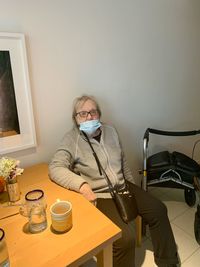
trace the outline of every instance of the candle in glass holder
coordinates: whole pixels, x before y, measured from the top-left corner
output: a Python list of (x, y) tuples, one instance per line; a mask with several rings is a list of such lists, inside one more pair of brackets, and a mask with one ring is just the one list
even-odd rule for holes
[(72, 222), (72, 204), (68, 201), (57, 200), (54, 204), (51, 205), (50, 209), (52, 224), (52, 228), (57, 232), (65, 232), (69, 231), (72, 227), (73, 223)]
[(9, 258), (8, 251), (5, 239), (5, 234), (4, 230), (0, 228), (0, 266), (5, 267), (9, 267)]

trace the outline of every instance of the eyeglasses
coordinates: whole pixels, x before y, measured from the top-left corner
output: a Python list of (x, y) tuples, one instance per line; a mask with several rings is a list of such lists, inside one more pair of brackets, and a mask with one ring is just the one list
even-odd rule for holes
[(76, 117), (78, 115), (82, 118), (87, 118), (88, 114), (89, 114), (93, 117), (97, 116), (99, 114), (98, 111), (99, 110), (94, 110), (96, 109), (89, 111), (81, 111), (77, 113), (76, 112)]

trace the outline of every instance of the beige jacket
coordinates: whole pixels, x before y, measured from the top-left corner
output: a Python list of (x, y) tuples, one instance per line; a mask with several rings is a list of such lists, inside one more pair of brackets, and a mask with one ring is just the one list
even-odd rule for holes
[[(86, 139), (76, 126), (70, 132), (66, 133), (49, 166), (49, 170), (50, 178), (61, 186), (79, 192), (79, 189), (83, 183), (87, 182), (98, 196), (110, 197), (109, 193), (105, 194), (101, 194), (109, 191), (107, 182), (103, 175), (101, 176), (99, 173), (96, 161), (92, 153), (92, 151)], [(124, 176), (128, 181), (134, 182), (134, 180), (131, 172), (127, 165), (121, 146), (118, 135), (114, 127), (102, 123), (101, 130), (102, 130), (100, 143), (93, 138), (90, 139), (92, 145), (101, 163), (101, 164), (108, 176), (114, 186), (124, 187)]]

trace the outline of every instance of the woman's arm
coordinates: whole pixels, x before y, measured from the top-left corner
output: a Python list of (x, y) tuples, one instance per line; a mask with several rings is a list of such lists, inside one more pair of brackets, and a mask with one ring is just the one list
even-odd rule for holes
[(71, 168), (72, 162), (72, 158), (70, 154), (67, 150), (62, 149), (58, 149), (49, 165), (49, 173), (50, 177), (53, 181), (66, 188), (69, 189), (79, 192), (81, 185), (86, 182), (85, 181), (82, 177), (76, 174), (72, 171), (70, 170)]
[[(74, 163), (75, 160), (73, 156), (73, 152), (70, 152), (69, 150), (73, 151), (72, 147), (71, 146), (72, 142), (70, 140), (70, 145), (68, 142), (63, 144), (62, 145), (57, 151), (54, 156), (50, 164), (49, 165), (49, 173), (50, 177), (53, 181), (66, 188), (74, 191), (79, 192), (88, 200), (93, 203), (96, 199), (96, 196), (92, 190), (90, 186), (85, 180), (84, 178), (77, 174), (72, 171)], [(69, 141), (69, 138), (66, 139)]]
[(122, 153), (122, 169), (124, 176), (125, 179), (135, 184), (135, 180), (131, 171), (129, 167), (126, 159), (124, 155), (124, 153)]

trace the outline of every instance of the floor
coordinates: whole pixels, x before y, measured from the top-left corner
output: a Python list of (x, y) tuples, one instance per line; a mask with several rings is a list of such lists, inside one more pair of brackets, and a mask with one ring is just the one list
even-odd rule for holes
[[(194, 215), (196, 211), (196, 206), (190, 208), (185, 202), (184, 195), (184, 191), (180, 189), (158, 188), (159, 187), (153, 188), (149, 187), (149, 192), (161, 200), (165, 203), (168, 209), (168, 214), (173, 231), (178, 248), (179, 255), (181, 262), (182, 267), (200, 267), (200, 247), (195, 239), (193, 226), (194, 222)], [(136, 248), (136, 267), (154, 267), (154, 262), (152, 248), (151, 239), (147, 230), (147, 237), (143, 237), (142, 245), (140, 248)], [(198, 195), (197, 197), (197, 203), (198, 201)]]
[[(194, 215), (196, 211), (196, 206), (190, 208), (185, 202), (184, 196), (184, 192), (182, 189), (156, 188), (149, 187), (149, 193), (153, 195), (163, 201), (166, 205), (168, 209), (168, 214), (178, 248), (179, 255), (181, 262), (181, 267), (200, 267), (200, 247), (195, 239), (193, 226), (194, 222)], [(149, 233), (147, 228), (147, 235), (143, 238), (142, 242), (142, 246), (136, 248), (136, 267), (152, 267), (156, 266), (154, 262), (152, 247), (152, 245)], [(88, 267), (96, 267), (96, 263), (94, 259), (81, 266)], [(198, 195), (197, 197), (197, 203), (198, 201)], [(123, 267), (128, 267), (127, 265)]]

